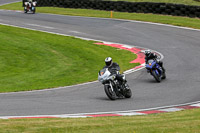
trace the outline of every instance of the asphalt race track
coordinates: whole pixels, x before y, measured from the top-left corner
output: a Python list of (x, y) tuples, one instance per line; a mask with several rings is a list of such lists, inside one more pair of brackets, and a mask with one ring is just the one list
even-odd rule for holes
[[(129, 99), (124, 99), (113, 101), (108, 99), (101, 84), (97, 82), (89, 84), (64, 88), (60, 89), (28, 92), (8, 93), (0, 93), (0, 116), (9, 116), (40, 115), (70, 114), (79, 113), (105, 112), (118, 111), (135, 110), (166, 106), (174, 105), (193, 102), (200, 101), (200, 73), (199, 69), (200, 63), (200, 30), (192, 30), (167, 26), (136, 22), (109, 19), (91, 18), (67, 16), (44, 14), (25, 14), (21, 12), (8, 11), (0, 10), (0, 23), (13, 25), (23, 27), (75, 36), (83, 37), (106, 41), (143, 47), (152, 49), (158, 51), (164, 55), (164, 64), (168, 78), (160, 83), (156, 83), (152, 76), (146, 73), (145, 69), (127, 75), (127, 79), (133, 93), (133, 97)], [(0, 1), (0, 5), (4, 2), (8, 3), (8, 0)]]
[(0, 0), (0, 5), (4, 5), (5, 4), (14, 2), (19, 1), (21, 0)]

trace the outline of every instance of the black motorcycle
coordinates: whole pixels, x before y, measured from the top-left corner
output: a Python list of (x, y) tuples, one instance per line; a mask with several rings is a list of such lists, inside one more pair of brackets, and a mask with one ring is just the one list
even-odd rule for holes
[(116, 79), (116, 75), (115, 74), (111, 74), (108, 70), (109, 69), (105, 68), (101, 70), (100, 70), (98, 74), (98, 79), (104, 86), (104, 88), (105, 92), (109, 99), (114, 100), (118, 98), (129, 98), (133, 95), (132, 94), (131, 90), (127, 83), (122, 83)]
[(24, 13), (26, 13), (30, 12), (34, 14), (35, 14), (36, 10), (35, 6), (36, 8), (36, 2), (25, 2), (24, 5), (25, 5), (24, 8)]

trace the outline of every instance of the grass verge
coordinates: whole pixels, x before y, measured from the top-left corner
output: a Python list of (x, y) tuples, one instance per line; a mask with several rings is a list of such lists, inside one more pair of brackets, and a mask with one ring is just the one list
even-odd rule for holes
[[(189, 27), (193, 28), (200, 29), (200, 19), (198, 18), (179, 17), (175, 16), (160, 15), (150, 14), (134, 13), (118, 12), (114, 12), (113, 14), (113, 18), (118, 19), (123, 19), (134, 20), (151, 22), (158, 23), (168, 24), (178, 26)], [(71, 9), (67, 8), (49, 7), (37, 7), (36, 12), (43, 13), (48, 13), (66, 15), (78, 16), (93, 17), (110, 18), (110, 11), (105, 11), (86, 9)], [(0, 9), (15, 10), (19, 10), (23, 11), (22, 3), (20, 2), (16, 3), (14, 3), (2, 6), (0, 6)]]
[(180, 133), (200, 133), (200, 109), (194, 109), (192, 110), (188, 110), (170, 113), (159, 114), (159, 115), (155, 114), (146, 116), (138, 116), (116, 117), (104, 117), (92, 118), (88, 118), (56, 119), (52, 118), (48, 119), (30, 119), (0, 120), (0, 131), (5, 133), (9, 132), (37, 133), (67, 133), (71, 132), (76, 133), (162, 133), (169, 133), (173, 132)]
[(72, 37), (68, 37), (57, 35), (23, 29), (0, 25), (0, 82), (0, 92), (4, 92), (23, 91), (39, 89), (52, 88), (61, 86), (65, 86), (97, 80), (97, 74), (100, 69), (105, 65), (104, 60), (107, 56), (111, 56), (113, 60), (119, 63), (122, 71), (132, 68), (139, 64), (130, 64), (129, 62), (135, 59), (136, 55), (128, 51), (122, 50), (118, 50), (114, 48), (107, 46), (103, 46), (95, 45), (93, 41), (87, 41), (79, 39)]

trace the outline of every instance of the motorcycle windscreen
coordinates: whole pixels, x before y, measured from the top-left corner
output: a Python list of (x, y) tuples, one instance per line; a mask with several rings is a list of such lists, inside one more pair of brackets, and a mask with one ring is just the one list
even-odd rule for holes
[(98, 76), (99, 74), (98, 79), (100, 82), (101, 82), (110, 76), (110, 73), (107, 68), (103, 68), (105, 69), (100, 70)]
[(151, 60), (147, 62), (149, 63), (147, 65), (146, 63), (146, 68), (149, 69), (151, 69), (155, 67), (156, 63), (155, 61)]

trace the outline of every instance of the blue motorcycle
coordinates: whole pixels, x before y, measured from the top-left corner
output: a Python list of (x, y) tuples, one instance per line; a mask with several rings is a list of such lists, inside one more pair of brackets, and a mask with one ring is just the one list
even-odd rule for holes
[(152, 59), (148, 61), (146, 65), (146, 68), (155, 79), (157, 82), (161, 82), (161, 79), (165, 79), (166, 77), (165, 71), (164, 73), (161, 67), (157, 62), (156, 60), (152, 60)]

